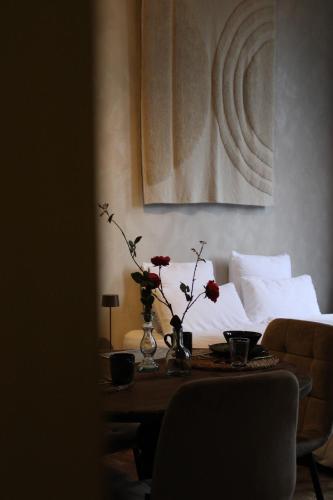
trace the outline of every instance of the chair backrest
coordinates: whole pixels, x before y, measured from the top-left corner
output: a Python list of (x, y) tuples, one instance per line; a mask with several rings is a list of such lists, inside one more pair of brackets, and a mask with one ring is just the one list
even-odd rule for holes
[(172, 399), (163, 421), (156, 453), (152, 485), (152, 500), (197, 500), (219, 498), (229, 500), (255, 499), (260, 500), (291, 500), (295, 484), (296, 470), (296, 457), (295, 453), (298, 401), (298, 383), (294, 375), (284, 370), (270, 372), (201, 380), (184, 384)]
[(311, 375), (313, 386), (310, 394), (300, 402), (298, 431), (316, 437), (320, 436), (328, 438), (332, 431), (333, 417), (333, 326), (313, 322), (289, 319), (275, 319), (268, 326), (264, 334), (262, 344), (269, 349), (277, 354), (281, 360), (294, 364), (302, 371)]

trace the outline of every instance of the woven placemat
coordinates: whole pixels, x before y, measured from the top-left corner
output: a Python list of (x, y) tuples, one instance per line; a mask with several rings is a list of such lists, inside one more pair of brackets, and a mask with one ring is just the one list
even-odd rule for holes
[(244, 368), (233, 368), (229, 362), (213, 355), (209, 353), (199, 354), (192, 356), (192, 368), (196, 369), (215, 370), (231, 371), (240, 370), (244, 371), (264, 369), (273, 367), (278, 364), (280, 360), (277, 356), (271, 356), (264, 358), (260, 359), (256, 359), (250, 360)]

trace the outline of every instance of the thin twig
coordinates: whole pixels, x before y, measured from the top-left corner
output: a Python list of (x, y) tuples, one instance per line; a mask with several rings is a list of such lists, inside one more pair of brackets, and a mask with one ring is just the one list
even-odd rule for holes
[(188, 303), (186, 308), (182, 316), (181, 322), (182, 320), (182, 323), (187, 312), (201, 295), (205, 293), (206, 292), (203, 292), (197, 296), (195, 300), (193, 300), (193, 294), (195, 278), (199, 261), (201, 260), (201, 256), (205, 242), (201, 241), (201, 247), (198, 253), (195, 249), (193, 249), (197, 256), (197, 257), (193, 274), (191, 288), (191, 299)]
[(164, 293), (162, 281), (161, 276), (161, 266), (159, 266), (159, 274), (160, 282), (159, 291), (161, 292), (163, 299), (164, 297), (165, 302), (161, 301), (163, 303), (168, 307), (173, 317), (174, 315), (171, 303), (168, 300)]
[(107, 208), (106, 208), (101, 205), (99, 205), (102, 211), (101, 215), (107, 214), (109, 222), (115, 224), (115, 225), (121, 233), (125, 241), (133, 261), (141, 272), (143, 273), (144, 271), (143, 269), (136, 260), (128, 240), (123, 230), (120, 225), (116, 222), (109, 212)]

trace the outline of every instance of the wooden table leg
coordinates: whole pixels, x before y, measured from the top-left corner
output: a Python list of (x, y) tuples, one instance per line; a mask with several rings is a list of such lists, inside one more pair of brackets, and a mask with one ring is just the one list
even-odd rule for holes
[(141, 424), (138, 430), (138, 447), (135, 453), (135, 457), (138, 474), (140, 480), (152, 478), (154, 460), (158, 439), (163, 417), (162, 415), (155, 415)]

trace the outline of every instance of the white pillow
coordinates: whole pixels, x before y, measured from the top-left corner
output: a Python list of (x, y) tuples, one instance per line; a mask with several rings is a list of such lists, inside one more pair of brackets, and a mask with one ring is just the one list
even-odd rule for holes
[(237, 290), (241, 297), (241, 285), (240, 281), (242, 277), (255, 276), (266, 279), (284, 279), (292, 277), (291, 270), (291, 263), (290, 256), (286, 254), (271, 256), (251, 255), (241, 254), (233, 250), (232, 252), (229, 264), (229, 280), (235, 284)]
[[(163, 286), (178, 286), (182, 282), (191, 287), (193, 273), (195, 266), (195, 262), (190, 262), (180, 263), (171, 261), (169, 265), (161, 268), (161, 275)], [(209, 280), (215, 280), (212, 261), (207, 260), (206, 262), (200, 261), (198, 264), (196, 273), (195, 288), (203, 286), (201, 285), (206, 285)], [(152, 272), (158, 273), (158, 267), (157, 267), (150, 263), (143, 263), (143, 269)]]
[(304, 318), (308, 316), (320, 314), (320, 310), (318, 304), (315, 290), (310, 275), (303, 275), (298, 277), (288, 279), (270, 280), (254, 277), (241, 278), (241, 285), (245, 310), (251, 321), (255, 322), (266, 321), (276, 317), (299, 318)]
[[(230, 328), (241, 323), (249, 323), (249, 320), (235, 288), (232, 282), (219, 287), (220, 295), (216, 303), (203, 296), (198, 299), (188, 311), (184, 319), (183, 328), (184, 331), (190, 331), (194, 334), (205, 335), (205, 331), (211, 335), (213, 331), (217, 334), (222, 334), (222, 331)], [(165, 294), (173, 309), (174, 314), (177, 314), (181, 318), (187, 304), (186, 298), (179, 288), (174, 286), (164, 286), (163, 289)], [(168, 308), (155, 299), (154, 306), (164, 334), (172, 332), (172, 328), (170, 324), (171, 314)], [(202, 292), (199, 288), (198, 293)]]

